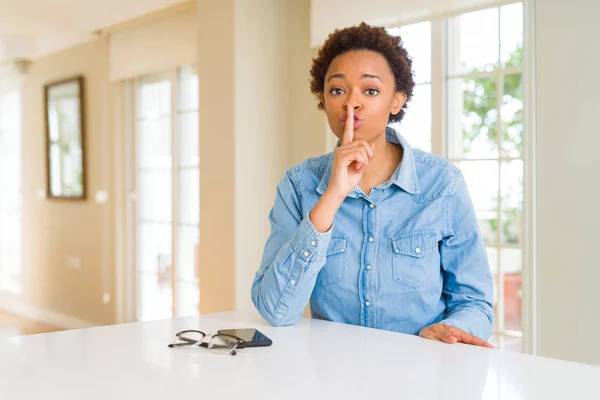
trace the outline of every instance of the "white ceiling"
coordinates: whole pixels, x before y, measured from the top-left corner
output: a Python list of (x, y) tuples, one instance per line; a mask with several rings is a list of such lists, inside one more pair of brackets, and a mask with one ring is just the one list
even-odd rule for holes
[(93, 32), (108, 27), (166, 8), (188, 2), (185, 0), (0, 0), (0, 62), (16, 58), (34, 59), (94, 38)]

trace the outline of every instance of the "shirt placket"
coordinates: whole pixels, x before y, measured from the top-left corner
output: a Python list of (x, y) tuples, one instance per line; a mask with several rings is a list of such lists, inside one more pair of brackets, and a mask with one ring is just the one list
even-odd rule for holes
[(361, 312), (361, 326), (375, 327), (375, 289), (373, 284), (374, 263), (378, 239), (376, 225), (377, 205), (373, 197), (376, 196), (375, 189), (372, 189), (371, 198), (364, 197), (363, 216), (363, 230), (364, 234), (363, 251), (363, 257), (361, 257), (360, 286)]

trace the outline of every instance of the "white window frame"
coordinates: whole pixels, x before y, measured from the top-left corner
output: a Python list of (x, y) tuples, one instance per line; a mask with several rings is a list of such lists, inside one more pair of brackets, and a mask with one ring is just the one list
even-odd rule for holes
[[(125, 139), (123, 145), (125, 173), (124, 185), (126, 194), (125, 217), (124, 231), (125, 231), (124, 267), (120, 269), (120, 291), (124, 298), (118, 308), (120, 321), (125, 322), (138, 321), (138, 306), (139, 286), (137, 282), (137, 254), (138, 242), (136, 233), (138, 220), (137, 170), (137, 144), (136, 140), (139, 120), (138, 111), (139, 100), (138, 98), (139, 80), (143, 77), (139, 77), (122, 83), (123, 119), (123, 129), (125, 133)], [(189, 169), (189, 166), (179, 166), (177, 150), (178, 119), (182, 114), (193, 111), (200, 111), (196, 109), (188, 109), (182, 110), (178, 109), (179, 91), (178, 73), (181, 66), (163, 72), (149, 75), (162, 75), (168, 78), (171, 89), (170, 115), (171, 119), (171, 147), (172, 151), (171, 178), (172, 211), (171, 216), (171, 250), (172, 318), (177, 317), (177, 279), (177, 263), (178, 228), (179, 214), (179, 200), (178, 196), (179, 174), (181, 169)]]
[[(535, 211), (533, 206), (535, 199), (534, 143), (535, 131), (533, 73), (533, 0), (524, 0), (523, 5), (524, 34), (523, 43), (523, 63), (520, 67), (504, 68), (500, 66), (493, 71), (474, 74), (451, 75), (452, 78), (497, 77), (497, 87), (501, 89), (497, 94), (497, 106), (499, 110), (502, 101), (503, 77), (512, 73), (520, 73), (522, 77), (523, 97), (523, 120), (524, 128), (522, 153), (520, 158), (491, 158), (490, 160), (499, 161), (500, 166), (503, 161), (522, 160), (524, 169), (523, 182), (522, 234), (520, 247), (523, 255), (522, 282), (523, 291), (522, 306), (522, 332), (505, 331), (501, 325), (494, 333), (501, 341), (503, 337), (521, 337), (523, 341), (523, 352), (536, 355), (536, 332), (535, 328), (536, 308), (535, 302), (536, 288), (537, 258), (535, 252)], [(518, 3), (514, 0), (506, 0), (482, 7), (470, 9), (429, 19), (431, 24), (432, 72), (431, 80), (432, 94), (432, 153), (448, 158), (447, 129), (447, 65), (448, 49), (447, 22), (449, 18), (466, 13)], [(503, 280), (498, 278), (499, 292), (497, 315), (504, 315)], [(500, 249), (501, 233), (501, 224), (498, 222), (497, 242), (493, 247)], [(498, 274), (501, 275), (501, 263), (498, 259)], [(501, 214), (501, 196), (499, 196), (498, 209)], [(411, 21), (410, 24), (424, 21)], [(498, 118), (499, 125), (502, 118)], [(458, 158), (451, 161), (460, 161)]]

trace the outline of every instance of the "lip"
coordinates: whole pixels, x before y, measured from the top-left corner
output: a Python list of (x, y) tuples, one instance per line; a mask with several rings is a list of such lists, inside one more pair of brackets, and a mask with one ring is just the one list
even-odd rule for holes
[[(354, 114), (354, 122), (353, 126), (355, 130), (356, 129), (362, 125), (363, 121), (363, 120), (358, 114)], [(342, 127), (345, 127), (346, 125), (347, 113), (341, 120)]]

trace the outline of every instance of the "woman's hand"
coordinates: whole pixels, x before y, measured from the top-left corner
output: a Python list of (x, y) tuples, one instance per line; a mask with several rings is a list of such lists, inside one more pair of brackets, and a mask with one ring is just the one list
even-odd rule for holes
[(458, 328), (445, 324), (438, 323), (424, 328), (420, 331), (419, 336), (425, 338), (453, 344), (459, 342), (489, 348), (495, 348), (493, 345)]
[(331, 178), (327, 189), (330, 193), (339, 198), (344, 198), (359, 184), (366, 167), (374, 155), (374, 145), (370, 145), (366, 140), (354, 140), (354, 108), (348, 103), (345, 129), (339, 146), (334, 152), (334, 158)]

